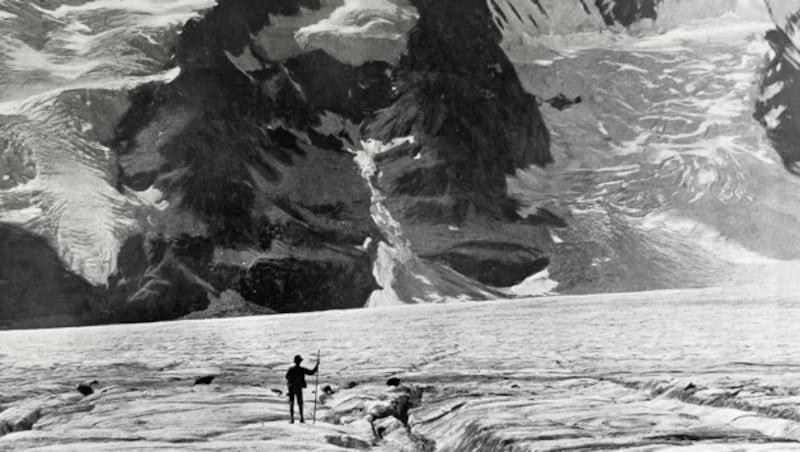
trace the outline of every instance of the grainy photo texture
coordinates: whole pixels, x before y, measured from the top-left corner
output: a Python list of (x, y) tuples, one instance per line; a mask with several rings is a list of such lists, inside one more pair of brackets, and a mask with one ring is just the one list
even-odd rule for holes
[(301, 451), (506, 452), (535, 451), (800, 451), (800, 0), (0, 0), (0, 450), (81, 451)]

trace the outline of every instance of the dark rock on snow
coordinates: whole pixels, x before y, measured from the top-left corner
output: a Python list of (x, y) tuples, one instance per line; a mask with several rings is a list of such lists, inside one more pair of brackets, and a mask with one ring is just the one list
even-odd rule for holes
[(91, 382), (87, 384), (88, 383), (82, 383), (77, 386), (77, 390), (84, 396), (86, 396), (90, 395), (94, 393), (94, 386), (99, 384), (100, 383), (96, 380), (95, 380)]
[(562, 93), (551, 98), (545, 101), (552, 106), (560, 111), (566, 110), (576, 104), (582, 102), (581, 96), (577, 96), (574, 98), (570, 98), (566, 96)]
[(199, 377), (195, 379), (194, 385), (207, 385), (212, 383), (216, 376), (210, 375), (207, 376)]
[(651, 19), (655, 20), (657, 18), (656, 7), (663, 0), (630, 0), (626, 1), (608, 0), (595, 0), (595, 4), (601, 12), (606, 25), (613, 25), (618, 24), (627, 27), (642, 19)]

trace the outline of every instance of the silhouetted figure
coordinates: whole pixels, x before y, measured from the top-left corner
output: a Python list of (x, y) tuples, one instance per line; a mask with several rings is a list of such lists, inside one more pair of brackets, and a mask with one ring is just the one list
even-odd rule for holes
[(289, 368), (286, 374), (289, 398), (290, 412), (290, 423), (294, 423), (294, 401), (297, 400), (298, 409), (300, 417), (300, 422), (304, 424), (303, 399), (302, 389), (306, 387), (305, 375), (313, 375), (317, 372), (319, 365), (318, 361), (314, 368), (310, 370), (300, 366), (303, 359), (300, 355), (295, 355), (294, 360), (295, 366)]
[(196, 379), (194, 385), (202, 384), (206, 385), (211, 384), (215, 377), (216, 376), (210, 375), (206, 376), (200, 377)]
[(93, 386), (95, 385), (99, 385), (99, 383), (96, 379), (88, 384), (83, 383), (78, 385), (77, 389), (83, 396), (87, 396), (93, 394), (94, 392)]

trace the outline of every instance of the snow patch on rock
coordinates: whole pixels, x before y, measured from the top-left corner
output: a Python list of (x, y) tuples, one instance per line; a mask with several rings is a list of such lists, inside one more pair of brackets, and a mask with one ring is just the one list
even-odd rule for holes
[(397, 138), (388, 143), (375, 140), (362, 141), (360, 149), (350, 151), (355, 153), (355, 160), (361, 170), (362, 175), (367, 182), (371, 191), (372, 205), (370, 209), (372, 218), (384, 234), (389, 243), (383, 241), (379, 244), (377, 257), (374, 265), (373, 274), (377, 282), (383, 288), (373, 292), (365, 306), (370, 307), (404, 304), (393, 289), (395, 265), (410, 260), (413, 255), (407, 242), (403, 236), (401, 226), (393, 217), (384, 204), (385, 197), (373, 184), (372, 179), (377, 169), (374, 158), (378, 155), (402, 144), (415, 142), (413, 136)]
[(545, 269), (530, 276), (520, 283), (512, 287), (500, 289), (510, 296), (522, 297), (527, 296), (536, 296), (553, 295), (555, 290), (559, 283), (550, 278), (549, 270)]
[(394, 65), (407, 48), (407, 35), (414, 26), (419, 16), (415, 8), (405, 0), (345, 0), (343, 5), (332, 11), (330, 15), (316, 23), (301, 28), (295, 32), (295, 38), (302, 49), (320, 49), (342, 62), (357, 66), (370, 61), (383, 61)]
[(160, 0), (127, 0), (123, 1), (115, 0), (97, 0), (75, 5), (61, 5), (53, 11), (43, 10), (56, 18), (61, 19), (80, 14), (93, 14), (99, 11), (116, 10), (137, 15), (146, 19), (146, 26), (159, 27), (182, 23), (197, 15), (200, 10), (212, 7), (216, 4), (216, 0), (174, 0), (167, 2)]

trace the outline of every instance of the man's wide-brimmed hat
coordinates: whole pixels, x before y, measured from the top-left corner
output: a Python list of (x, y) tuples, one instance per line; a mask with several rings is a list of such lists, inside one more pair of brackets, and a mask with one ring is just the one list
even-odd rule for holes
[(299, 363), (304, 360), (303, 359), (301, 355), (295, 355), (294, 360), (295, 363)]

